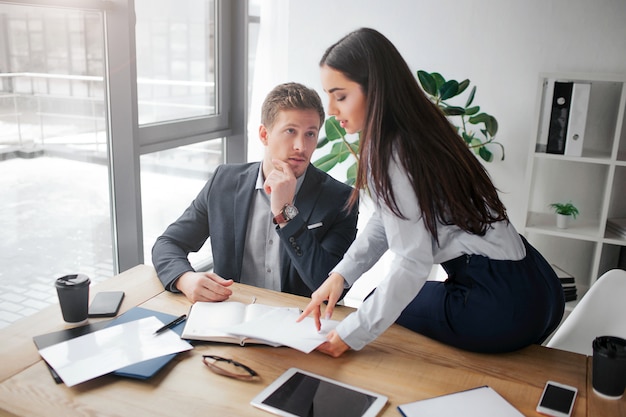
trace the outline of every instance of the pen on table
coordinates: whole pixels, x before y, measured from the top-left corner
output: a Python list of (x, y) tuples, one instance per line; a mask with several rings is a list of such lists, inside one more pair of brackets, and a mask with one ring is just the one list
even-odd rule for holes
[(171, 328), (182, 322), (186, 319), (186, 314), (183, 314), (171, 322), (163, 326), (155, 331), (155, 335), (161, 333), (166, 330)]

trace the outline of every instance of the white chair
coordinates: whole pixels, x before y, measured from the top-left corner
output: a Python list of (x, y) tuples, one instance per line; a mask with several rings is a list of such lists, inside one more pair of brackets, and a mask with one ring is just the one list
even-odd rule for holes
[(602, 275), (591, 287), (556, 331), (545, 346), (587, 355), (593, 356), (592, 343), (597, 336), (607, 335), (620, 337), (626, 339), (626, 270), (613, 269)]

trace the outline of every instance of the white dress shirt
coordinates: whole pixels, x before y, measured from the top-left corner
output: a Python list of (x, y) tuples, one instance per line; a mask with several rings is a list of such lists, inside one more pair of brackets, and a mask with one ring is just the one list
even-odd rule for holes
[(365, 272), (370, 269), (387, 250), (391, 250), (395, 257), (386, 277), (381, 281), (373, 295), (366, 300), (357, 311), (345, 318), (337, 327), (338, 335), (353, 349), (358, 350), (375, 339), (394, 323), (404, 309), (416, 296), (426, 281), (433, 266), (465, 254), (476, 254), (499, 260), (519, 260), (525, 257), (525, 246), (513, 225), (508, 222), (499, 222), (492, 225), (484, 236), (472, 235), (453, 225), (438, 224), (439, 247), (425, 226), (417, 199), (414, 193), (406, 172), (392, 159), (389, 170), (394, 195), (400, 211), (407, 219), (402, 219), (393, 214), (386, 206), (377, 205), (376, 210), (363, 231), (353, 243), (342, 260), (333, 270), (343, 276), (347, 285), (351, 285)]
[[(278, 226), (273, 224), (273, 216), (270, 206), (270, 198), (264, 189), (263, 165), (261, 162), (258, 174), (248, 220), (244, 249), (240, 282), (257, 287), (270, 289), (276, 291), (282, 291), (282, 283), (280, 265), (280, 238), (276, 230)], [(306, 172), (297, 179), (296, 188), (296, 196), (305, 178)]]

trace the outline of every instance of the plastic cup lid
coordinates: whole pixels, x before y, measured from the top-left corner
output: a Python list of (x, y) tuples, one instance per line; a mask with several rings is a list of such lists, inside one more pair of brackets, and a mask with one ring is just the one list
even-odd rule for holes
[(593, 350), (599, 352), (606, 356), (613, 357), (626, 358), (626, 340), (622, 338), (614, 336), (599, 336), (594, 339), (593, 344)]
[(61, 277), (56, 280), (56, 286), (61, 287), (80, 287), (90, 284), (90, 279), (86, 275), (82, 274), (72, 274)]

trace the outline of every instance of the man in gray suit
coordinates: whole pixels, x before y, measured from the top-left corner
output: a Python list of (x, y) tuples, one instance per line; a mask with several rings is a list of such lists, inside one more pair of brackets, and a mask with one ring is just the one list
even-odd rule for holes
[[(259, 136), (266, 150), (262, 162), (242, 164), (225, 164), (220, 166), (184, 213), (157, 239), (152, 251), (153, 264), (166, 290), (184, 293), (190, 301), (224, 301), (233, 293), (230, 287), (234, 281), (309, 297), (327, 277), (328, 273), (340, 260), (356, 236), (358, 209), (348, 211), (343, 208), (353, 189), (336, 180), (309, 163), (326, 116), (319, 96), (315, 91), (297, 83), (280, 84), (270, 92), (263, 103)], [(195, 272), (188, 259), (188, 254), (199, 250), (210, 236), (214, 265), (213, 272)]]

